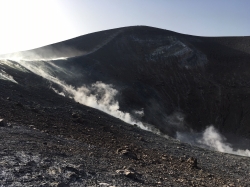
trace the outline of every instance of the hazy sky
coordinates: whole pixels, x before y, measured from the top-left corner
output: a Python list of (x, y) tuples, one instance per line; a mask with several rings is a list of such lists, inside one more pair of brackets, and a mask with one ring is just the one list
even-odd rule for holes
[(0, 54), (35, 48), (89, 33), (113, 28), (136, 25), (144, 25), (162, 28), (182, 33), (204, 36), (235, 36), (250, 35), (250, 0), (0, 0)]

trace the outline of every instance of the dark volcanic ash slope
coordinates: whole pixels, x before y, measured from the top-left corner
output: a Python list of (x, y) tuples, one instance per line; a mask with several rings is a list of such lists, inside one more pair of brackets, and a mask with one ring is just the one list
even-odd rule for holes
[[(121, 110), (128, 112), (136, 117), (143, 107), (144, 115), (140, 120), (146, 123), (150, 123), (163, 131), (174, 135), (176, 131), (184, 131), (189, 129), (202, 130), (208, 125), (213, 124), (222, 132), (248, 136), (248, 95), (249, 83), (248, 70), (249, 52), (248, 37), (236, 38), (206, 38), (183, 35), (159, 29), (147, 27), (128, 27), (95, 33), (30, 51), (4, 55), (0, 61), (0, 185), (7, 186), (136, 186), (249, 186), (249, 158), (214, 152), (185, 144), (171, 138), (164, 138), (149, 132), (144, 131), (133, 125), (129, 125), (120, 120), (98, 110), (77, 103), (69, 93), (69, 88), (75, 92), (79, 86), (84, 91), (99, 80), (112, 92), (116, 93), (113, 103), (118, 99)], [(97, 88), (97, 100), (104, 93)], [(89, 96), (96, 94), (94, 90), (90, 90)], [(112, 84), (115, 91), (106, 86)], [(63, 57), (71, 57), (64, 59), (58, 59)]]
[[(203, 38), (180, 35), (166, 31), (149, 28), (131, 28), (118, 35), (115, 39), (110, 42), (104, 47), (92, 54), (72, 59), (72, 63), (80, 68), (84, 69), (94, 64), (93, 70), (87, 79), (95, 81), (100, 80), (113, 84), (120, 88), (121, 106), (123, 110), (144, 108), (145, 116), (143, 120), (151, 124), (155, 125), (163, 131), (171, 132), (175, 128), (179, 130), (183, 129), (187, 126), (197, 130), (201, 130), (208, 125), (213, 124), (223, 132), (233, 132), (248, 137), (249, 125), (248, 108), (249, 77), (248, 77), (250, 57), (242, 41), (243, 49), (236, 50), (225, 44), (213, 38)], [(223, 38), (226, 40), (237, 40), (234, 38)]]
[(183, 186), (247, 186), (249, 182), (249, 158), (242, 157), (210, 151), (184, 144), (170, 138), (164, 138), (140, 129), (135, 126), (129, 125), (100, 111), (87, 107), (55, 93), (48, 86), (48, 81), (32, 73), (23, 73), (5, 67), (6, 72), (13, 75), (13, 79), (19, 82), (19, 84), (0, 79), (1, 90), (0, 95), (0, 120), (0, 132), (0, 185), (13, 187), (22, 186), (66, 187), (117, 186), (172, 186), (176, 187)]
[[(65, 60), (56, 60), (51, 63), (73, 72), (74, 76), (66, 76), (60, 73), (55, 75), (73, 86), (89, 85), (97, 81), (101, 81), (107, 84), (111, 84), (119, 91), (118, 98), (121, 110), (131, 112), (135, 110), (144, 110), (144, 116), (141, 120), (155, 126), (164, 132), (174, 135), (176, 131), (186, 130), (190, 128), (199, 131), (212, 124), (224, 134), (234, 134), (250, 138), (249, 124), (250, 118), (248, 113), (250, 104), (249, 94), (250, 84), (249, 70), (250, 66), (250, 37), (196, 37), (150, 27), (128, 27), (90, 34), (66, 41), (30, 51), (14, 54), (10, 56), (20, 55), (27, 59), (30, 53), (40, 58), (49, 58), (72, 57)], [(70, 53), (64, 50), (67, 49)]]

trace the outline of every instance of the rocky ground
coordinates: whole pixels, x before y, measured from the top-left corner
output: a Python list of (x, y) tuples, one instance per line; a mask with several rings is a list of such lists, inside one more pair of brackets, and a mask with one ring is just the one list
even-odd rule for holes
[(0, 100), (0, 127), (0, 182), (1, 186), (56, 186), (60, 187), (73, 186), (196, 186), (249, 186), (250, 162), (249, 158), (215, 152), (185, 144), (171, 138), (162, 137), (140, 129), (136, 126), (127, 124), (100, 111), (79, 104), (70, 99), (65, 98), (42, 86), (37, 86), (35, 81), (42, 81), (42, 78), (33, 77), (33, 84), (27, 87), (6, 81), (0, 80), (1, 87)]

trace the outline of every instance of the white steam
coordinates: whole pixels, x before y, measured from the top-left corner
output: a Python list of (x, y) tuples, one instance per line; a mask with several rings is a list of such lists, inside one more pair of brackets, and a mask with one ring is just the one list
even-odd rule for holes
[(61, 45), (57, 47), (50, 46), (42, 47), (38, 49), (30, 50), (22, 52), (18, 52), (1, 55), (0, 54), (0, 59), (10, 59), (14, 61), (19, 61), (23, 60), (26, 61), (53, 60), (68, 58), (78, 56), (83, 55), (87, 52), (83, 51), (81, 51), (74, 48)]
[(230, 144), (226, 142), (226, 138), (219, 133), (213, 126), (208, 126), (202, 134), (196, 133), (182, 133), (178, 132), (177, 135), (177, 139), (178, 139), (184, 142), (199, 146), (211, 149), (216, 151), (233, 154), (237, 155), (246, 156), (250, 157), (250, 150), (246, 149), (247, 150), (236, 149), (238, 150), (233, 149), (231, 145)]
[(140, 111), (134, 111), (135, 113), (136, 114), (141, 117), (145, 116), (144, 115), (144, 110), (143, 109)]
[[(71, 72), (48, 61), (36, 61), (36, 62), (20, 60), (18, 62), (21, 66), (38, 75), (56, 84), (60, 87), (62, 91), (58, 91), (58, 90), (52, 87), (52, 90), (58, 94), (63, 96), (67, 96), (74, 99), (75, 101), (88, 106), (95, 108), (113, 116), (122, 120), (130, 124), (136, 124), (141, 128), (145, 130), (150, 130), (139, 121), (134, 119), (129, 113), (120, 111), (119, 108), (119, 103), (115, 100), (115, 96), (119, 93), (116, 89), (114, 89), (112, 85), (103, 83), (101, 82), (97, 82), (89, 86), (84, 85), (80, 87), (76, 88), (72, 86), (67, 84), (55, 76), (55, 71), (62, 73), (66, 76), (74, 76), (74, 73)], [(135, 113), (143, 114), (143, 111), (135, 111)]]
[(134, 124), (136, 123), (139, 127), (143, 129), (148, 130), (148, 128), (141, 123), (143, 122), (137, 121), (129, 114), (130, 113), (120, 111), (119, 109), (119, 105), (118, 101), (115, 100), (115, 96), (117, 95), (118, 91), (112, 87), (112, 85), (101, 83), (103, 82), (97, 82), (93, 84), (90, 86), (84, 86), (77, 88), (64, 84), (66, 83), (62, 84), (60, 81), (59, 83), (63, 89), (63, 93), (74, 99), (75, 101), (85, 105), (88, 106), (95, 108), (104, 112), (120, 119), (130, 124)]
[(10, 81), (18, 84), (11, 75), (7, 74), (4, 70), (0, 70), (0, 79)]
[(59, 91), (52, 87), (50, 88), (56, 93), (64, 97), (65, 97), (65, 94), (63, 92), (59, 92)]
[[(153, 126), (149, 124), (143, 123), (134, 119), (130, 113), (124, 112), (119, 110), (119, 103), (115, 98), (118, 92), (112, 85), (101, 82), (100, 81), (90, 85), (84, 85), (77, 88), (67, 84), (58, 78), (56, 76), (55, 72), (62, 74), (64, 76), (72, 77), (75, 76), (74, 73), (52, 63), (48, 60), (45, 61), (41, 60), (35, 62), (29, 61), (20, 60), (16, 62), (10, 61), (0, 61), (2, 63), (16, 69), (27, 72), (32, 72), (58, 85), (59, 90), (52, 88), (56, 93), (65, 97), (69, 97), (80, 103), (100, 110), (104, 112), (120, 119), (130, 124), (137, 124), (141, 128), (162, 135), (158, 129)], [(250, 156), (250, 150), (233, 149), (231, 145), (226, 142), (226, 138), (221, 135), (213, 126), (209, 126), (203, 133), (197, 133), (177, 132), (177, 139), (178, 139), (184, 142), (222, 152), (245, 156)], [(166, 121), (170, 124), (174, 126), (184, 130), (184, 115), (180, 113), (175, 113), (171, 116), (166, 117)], [(0, 79), (8, 80), (17, 83), (12, 76), (8, 75), (4, 70), (0, 70)], [(137, 115), (142, 117), (144, 114), (143, 110), (139, 111), (133, 111), (133, 113)]]
[(28, 72), (26, 68), (22, 67), (20, 64), (14, 61), (3, 59), (4, 60), (0, 59), (0, 65), (6, 66), (6, 65), (11, 68), (16, 70), (24, 72)]

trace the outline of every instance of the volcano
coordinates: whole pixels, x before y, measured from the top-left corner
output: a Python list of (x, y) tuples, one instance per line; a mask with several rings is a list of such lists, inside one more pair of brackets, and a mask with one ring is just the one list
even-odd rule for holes
[[(40, 185), (45, 181), (44, 185), (53, 185), (53, 179), (56, 186), (89, 186), (94, 185), (105, 186), (128, 186), (133, 185), (142, 186), (195, 185), (219, 186), (223, 184), (250, 184), (245, 171), (250, 169), (245, 163), (249, 162), (249, 158), (218, 153), (174, 140), (179, 135), (191, 137), (201, 134), (211, 125), (231, 143), (234, 148), (249, 149), (250, 127), (250, 94), (250, 37), (203, 37), (186, 35), (166, 30), (144, 26), (133, 26), (97, 32), (35, 49), (0, 56), (0, 71), (1, 99), (0, 112), (2, 141), (9, 140), (2, 145), (3, 153), (10, 160), (20, 160), (11, 164), (22, 163), (26, 167), (18, 167), (18, 172), (0, 164), (0, 170), (10, 174), (3, 175), (3, 185), (22, 186), (22, 181), (27, 177), (27, 184)], [(231, 178), (230, 172), (238, 163), (242, 168)], [(213, 168), (216, 160), (220, 160), (222, 165)], [(33, 182), (28, 172), (37, 177)], [(233, 164), (226, 165), (228, 159)], [(49, 163), (44, 167), (47, 158)], [(213, 179), (211, 183), (204, 182)], [(120, 165), (127, 165), (119, 169)]]

